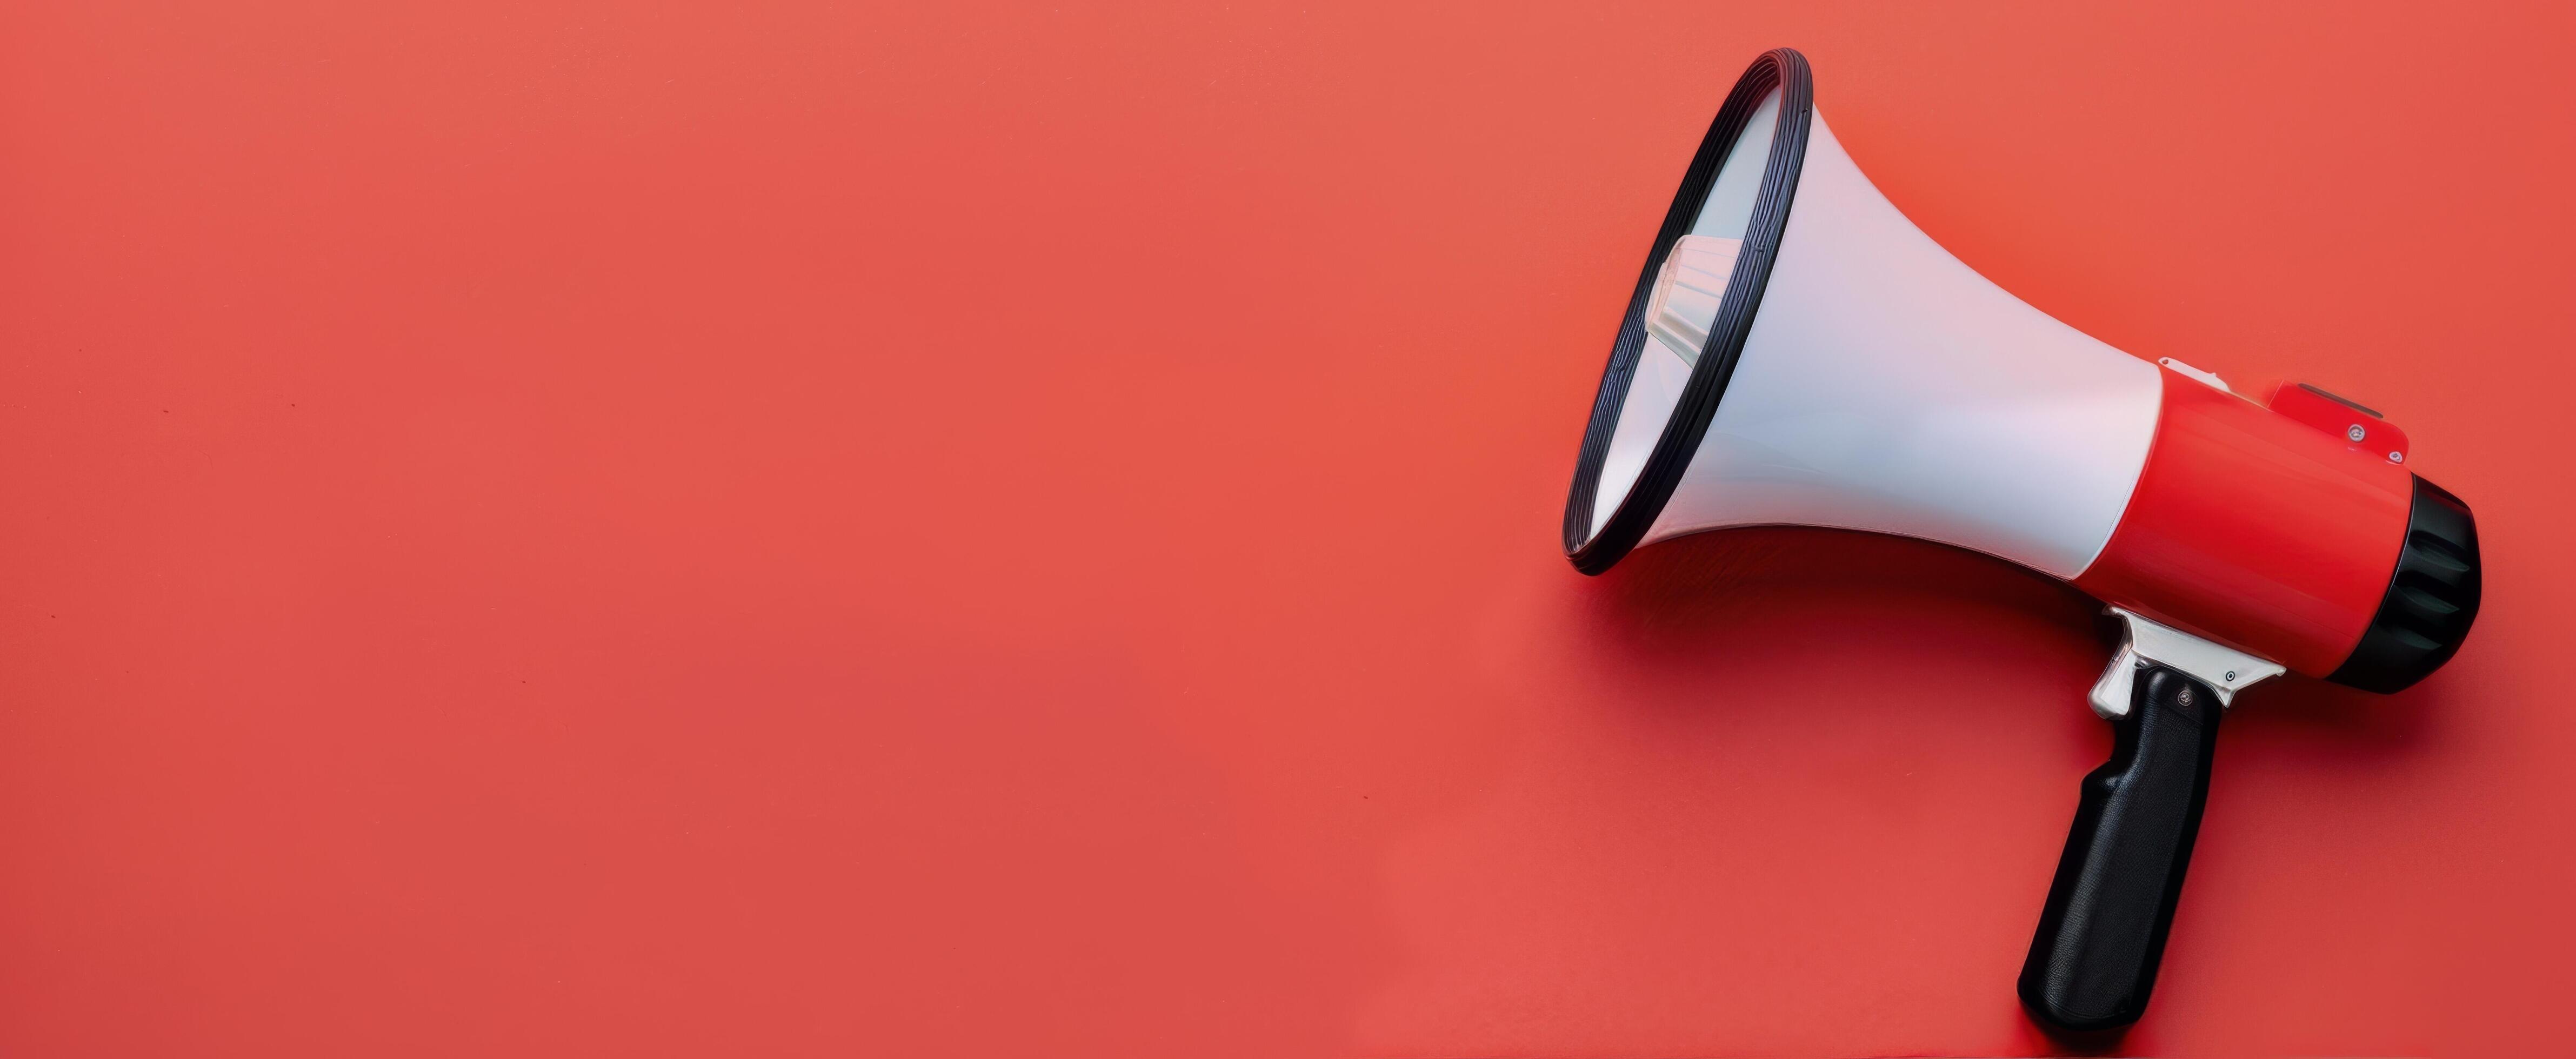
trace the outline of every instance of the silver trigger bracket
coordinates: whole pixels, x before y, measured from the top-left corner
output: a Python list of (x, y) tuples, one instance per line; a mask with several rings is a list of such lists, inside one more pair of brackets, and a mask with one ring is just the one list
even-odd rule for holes
[(2093, 711), (2106, 720), (2127, 716), (2130, 709), (2135, 670), (2150, 664), (2159, 664), (2183, 673), (2214, 689), (2222, 706), (2230, 705), (2235, 692), (2286, 671), (2283, 666), (2162, 624), (2117, 606), (2107, 610), (2124, 621), (2122, 644), (2087, 697)]

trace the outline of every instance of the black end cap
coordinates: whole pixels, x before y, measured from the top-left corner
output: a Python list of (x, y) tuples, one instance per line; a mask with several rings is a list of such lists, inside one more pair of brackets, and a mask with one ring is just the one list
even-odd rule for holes
[(2374, 618), (2350, 657), (2327, 679), (2371, 692), (2392, 693), (2413, 685), (2446, 663), (2457, 651), (2474, 621), (2481, 599), (2481, 567), (2472, 512), (2457, 497), (2417, 475), (2405, 539), (2391, 583)]

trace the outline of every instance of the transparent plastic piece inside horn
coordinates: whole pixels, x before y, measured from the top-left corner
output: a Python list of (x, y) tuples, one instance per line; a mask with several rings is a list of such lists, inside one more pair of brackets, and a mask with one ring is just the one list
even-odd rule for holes
[(1737, 239), (1692, 235), (1679, 239), (1660, 270), (1645, 316), (1646, 330), (1665, 350), (1681, 358), (1685, 364), (1695, 366), (1720, 308), (1742, 243)]

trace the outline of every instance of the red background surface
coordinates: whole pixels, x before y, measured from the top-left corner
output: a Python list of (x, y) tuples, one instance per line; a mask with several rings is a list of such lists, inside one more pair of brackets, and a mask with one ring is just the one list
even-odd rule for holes
[(0, 13), (0, 1051), (23, 1055), (1638, 1054), (2046, 1050), (2009, 991), (2083, 774), (2108, 745), (2080, 698), (2103, 660), (2083, 597), (1990, 560), (1905, 541), (1774, 530), (1652, 547), (1598, 581), (1571, 572), (1555, 541), (1566, 476), (1615, 317), (1683, 162), (1732, 77), (1764, 46), (1805, 49), (1836, 131), (1896, 204), (1975, 267), (2059, 317), (2141, 356), (2175, 355), (2250, 385), (2296, 376), (2380, 406), (2416, 438), (2415, 466), (2477, 507), (2489, 572), (2485, 618), (2448, 670), (2391, 699), (2295, 681), (2249, 693), (2230, 723), (2192, 880), (2140, 1051), (2490, 1054), (2551, 1047), (2576, 928), (2567, 691), (2572, 127), (2567, 16), (2481, 5), (2097, 10), (1696, 3), (1648, 6), (539, 3), (13, 4)]

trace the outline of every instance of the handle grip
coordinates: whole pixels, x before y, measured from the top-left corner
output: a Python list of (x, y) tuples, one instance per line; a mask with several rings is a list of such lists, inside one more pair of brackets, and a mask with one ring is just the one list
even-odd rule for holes
[(2094, 1030), (2125, 1026), (2139, 1019), (2151, 993), (2204, 807), (2222, 706), (2214, 689), (2172, 668), (2144, 661), (2138, 669), (2127, 715), (2114, 720), (2115, 744), (2110, 760), (2084, 778), (2077, 812), (2018, 985), (2019, 996), (2038, 1018), (2068, 1030)]

